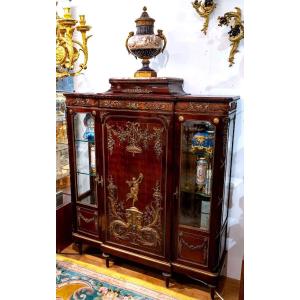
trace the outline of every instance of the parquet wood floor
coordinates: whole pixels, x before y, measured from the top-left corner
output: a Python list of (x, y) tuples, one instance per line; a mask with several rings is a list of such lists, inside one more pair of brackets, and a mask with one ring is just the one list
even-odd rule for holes
[[(110, 262), (110, 268), (111, 268), (121, 274), (125, 274), (133, 277), (138, 278), (159, 286), (164, 286), (165, 282), (159, 271), (155, 270), (151, 270), (140, 265), (138, 265), (116, 258)], [(177, 274), (170, 279), (170, 288), (175, 291), (182, 294), (193, 297), (199, 300), (210, 300), (209, 289), (202, 284), (184, 276), (181, 276)], [(105, 260), (101, 258), (101, 254), (98, 250), (89, 247), (83, 246), (83, 255), (79, 255), (74, 245), (70, 245), (59, 254), (97, 266), (105, 267)], [(238, 300), (239, 288), (239, 282), (240, 281), (224, 277), (221, 280), (217, 291), (222, 296), (224, 300)], [(216, 295), (215, 300), (219, 299)]]

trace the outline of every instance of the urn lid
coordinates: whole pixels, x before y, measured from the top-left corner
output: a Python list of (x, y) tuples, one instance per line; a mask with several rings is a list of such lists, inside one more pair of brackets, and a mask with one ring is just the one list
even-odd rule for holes
[(140, 17), (141, 18), (139, 18), (135, 20), (136, 24), (137, 27), (142, 26), (153, 26), (155, 21), (155, 19), (149, 17), (149, 16), (147, 12), (147, 8), (145, 5), (143, 8), (143, 12)]

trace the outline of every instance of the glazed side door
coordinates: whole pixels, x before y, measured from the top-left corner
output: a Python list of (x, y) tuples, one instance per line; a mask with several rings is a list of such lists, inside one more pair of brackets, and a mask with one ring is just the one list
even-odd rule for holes
[(102, 188), (103, 182), (101, 162), (96, 155), (99, 148), (101, 148), (101, 138), (96, 125), (99, 122), (98, 117), (98, 111), (86, 108), (74, 108), (68, 108), (68, 135), (70, 155), (71, 193), (72, 193), (73, 213), (73, 232), (97, 240), (101, 239), (101, 234), (100, 209), (102, 201)]
[(103, 139), (104, 193), (105, 219), (104, 232), (104, 244), (120, 248), (144, 255), (162, 259), (169, 257), (170, 224), (167, 220), (170, 216), (170, 201), (171, 183), (167, 172), (171, 154), (170, 145), (172, 138), (172, 115), (155, 114), (148, 112), (129, 112), (120, 110), (103, 112), (101, 124)]
[(177, 264), (185, 265), (196, 268), (213, 269), (218, 261), (219, 257), (218, 246), (218, 238), (219, 226), (218, 221), (220, 218), (219, 213), (222, 197), (223, 181), (222, 160), (224, 163), (223, 146), (223, 119), (208, 115), (192, 114), (175, 112), (175, 163), (177, 171), (175, 186), (174, 220), (173, 218), (174, 232), (173, 246), (175, 250), (173, 260)]

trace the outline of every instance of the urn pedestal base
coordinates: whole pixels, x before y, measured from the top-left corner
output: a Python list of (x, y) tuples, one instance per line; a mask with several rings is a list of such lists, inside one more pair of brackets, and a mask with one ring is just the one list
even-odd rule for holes
[(139, 70), (135, 72), (134, 75), (135, 78), (148, 78), (157, 77), (157, 73), (153, 70), (149, 71)]
[(143, 65), (143, 67), (135, 72), (134, 77), (137, 78), (146, 78), (157, 77), (157, 73), (152, 69), (149, 66), (150, 63), (149, 59), (143, 59), (142, 63)]

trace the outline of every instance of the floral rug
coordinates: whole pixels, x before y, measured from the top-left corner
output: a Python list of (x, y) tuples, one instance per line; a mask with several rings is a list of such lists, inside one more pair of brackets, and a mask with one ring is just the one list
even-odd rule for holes
[(195, 299), (175, 292), (169, 289), (152, 284), (143, 280), (120, 274), (115, 271), (85, 263), (72, 259), (57, 255), (56, 266), (56, 299), (59, 300), (129, 300), (195, 300)]

